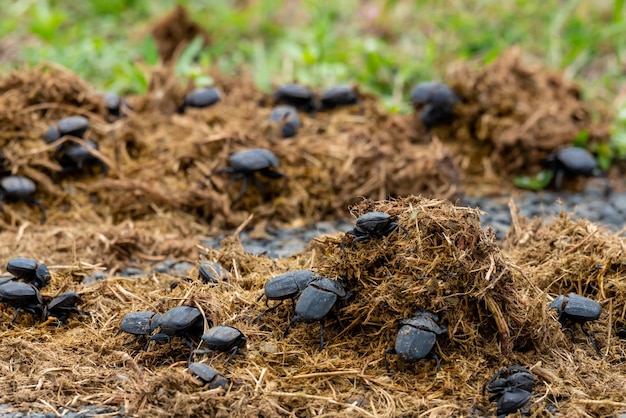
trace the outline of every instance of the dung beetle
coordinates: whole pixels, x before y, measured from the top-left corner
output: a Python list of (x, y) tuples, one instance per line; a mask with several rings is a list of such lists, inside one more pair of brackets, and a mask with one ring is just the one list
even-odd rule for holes
[(325, 90), (322, 94), (320, 100), (321, 110), (333, 109), (337, 107), (358, 104), (359, 100), (359, 97), (356, 91), (352, 86), (346, 85), (338, 85)]
[(50, 272), (45, 264), (33, 259), (19, 257), (10, 259), (7, 263), (7, 271), (19, 279), (23, 279), (34, 284), (39, 289), (40, 289), (48, 285), (51, 279)]
[(87, 171), (93, 175), (95, 168), (99, 168), (103, 176), (106, 176), (108, 172), (108, 166), (89, 150), (99, 151), (99, 147), (97, 143), (91, 140), (86, 140), (86, 147), (81, 144), (75, 143), (64, 143), (60, 145), (55, 152), (54, 156), (59, 162), (62, 168), (63, 172), (80, 172)]
[(483, 395), (486, 388), (491, 395), (488, 400), (491, 402), (497, 401), (497, 417), (504, 417), (509, 414), (514, 413), (523, 407), (532, 397), (534, 386), (533, 374), (527, 368), (517, 365), (511, 365), (504, 369), (499, 370), (489, 381), (483, 388)]
[(215, 369), (203, 363), (198, 363), (197, 362), (189, 364), (188, 368), (190, 372), (201, 380), (205, 384), (209, 384), (209, 389), (221, 388), (227, 391), (230, 381), (222, 375)]
[(580, 176), (589, 177), (599, 175), (600, 173), (596, 160), (590, 152), (583, 148), (570, 146), (558, 150), (549, 155), (544, 162), (545, 167), (553, 171), (555, 176), (554, 183), (556, 191), (561, 191), (563, 179), (566, 177), (570, 178)]
[(231, 353), (227, 361), (227, 363), (231, 361), (236, 354), (244, 355), (243, 351), (240, 349), (246, 345), (246, 338), (242, 332), (234, 327), (221, 325), (208, 329), (202, 336), (202, 341), (203, 345), (207, 346), (209, 350), (196, 350), (195, 353), (200, 354), (210, 353), (215, 351), (219, 351), (227, 353)]
[[(170, 341), (172, 337), (178, 336), (183, 339), (188, 346), (193, 349), (194, 345), (191, 338), (200, 339), (204, 332), (204, 318), (201, 312), (198, 308), (191, 306), (178, 306), (167, 311), (157, 318), (156, 323), (158, 329), (158, 333), (153, 335), (149, 338), (148, 343), (153, 340), (165, 340)], [(209, 326), (213, 325), (209, 319)]]
[(12, 307), (15, 311), (15, 315), (11, 323), (15, 322), (19, 314), (20, 310), (22, 310), (41, 317), (43, 310), (43, 301), (38, 289), (31, 284), (17, 281), (11, 281), (0, 284), (0, 302)]
[(293, 83), (289, 83), (281, 86), (273, 93), (274, 102), (291, 105), (306, 112), (312, 112), (316, 110), (315, 98), (313, 92), (305, 86)]
[(410, 363), (428, 357), (435, 359), (438, 371), (440, 368), (440, 363), (439, 358), (432, 350), (435, 344), (437, 336), (447, 332), (447, 328), (438, 324), (439, 319), (437, 315), (433, 313), (425, 311), (417, 311), (414, 317), (400, 320), (400, 328), (395, 339), (395, 347), (385, 351), (384, 360), (387, 371), (387, 373), (391, 374), (387, 358), (387, 354), (397, 354), (402, 361)]
[(250, 149), (236, 152), (231, 155), (229, 161), (231, 165), (218, 171), (230, 175), (232, 180), (236, 180), (243, 179), (242, 187), (238, 196), (233, 201), (231, 205), (234, 206), (241, 200), (247, 190), (250, 181), (261, 193), (266, 201), (270, 198), (265, 193), (262, 185), (256, 176), (257, 172), (264, 177), (274, 179), (285, 177), (285, 174), (272, 170), (272, 167), (279, 167), (279, 162), (275, 154), (270, 151), (265, 149), (258, 148), (256, 149)]
[[(587, 336), (598, 355), (601, 355), (592, 333), (585, 328), (584, 324), (590, 321), (597, 320), (601, 314), (601, 307), (600, 303), (589, 298), (572, 293), (570, 293), (566, 296), (560, 295), (549, 304), (549, 309), (556, 309), (558, 314), (558, 319), (562, 326), (570, 324), (579, 324), (581, 331)], [(567, 326), (573, 339), (574, 337), (573, 330), (571, 326)]]
[(410, 94), (410, 100), (415, 110), (420, 112), (420, 119), (426, 128), (430, 129), (434, 126), (450, 122), (452, 120), (454, 107), (459, 100), (458, 96), (451, 88), (444, 84), (439, 82), (424, 82), (416, 85), (412, 90)]
[(126, 343), (127, 345), (132, 343), (142, 336), (146, 336), (154, 332), (158, 327), (158, 320), (160, 316), (159, 314), (151, 311), (140, 311), (138, 312), (132, 312), (128, 313), (124, 316), (120, 325), (120, 331), (117, 333), (124, 332), (135, 336), (133, 339)]
[(295, 107), (288, 105), (282, 105), (274, 108), (270, 116), (270, 121), (280, 127), (282, 138), (289, 138), (296, 135), (300, 125), (300, 121), (297, 110)]
[(46, 212), (42, 201), (34, 197), (36, 189), (35, 183), (29, 178), (21, 176), (8, 176), (0, 179), (0, 211), (3, 211), (1, 201), (10, 201), (8, 202), (22, 201), (30, 205), (37, 205), (41, 211), (41, 224), (45, 223), (46, 219)]
[(324, 342), (324, 320), (327, 315), (333, 315), (343, 329), (343, 326), (338, 316), (332, 310), (335, 305), (338, 301), (347, 299), (350, 295), (343, 285), (338, 281), (323, 277), (312, 281), (309, 284), (302, 292), (296, 304), (295, 313), (284, 333), (284, 337), (287, 336), (292, 326), (299, 322), (311, 323), (316, 322), (320, 322), (320, 342), (319, 351), (323, 350)]
[(219, 263), (210, 261), (202, 261), (200, 264), (198, 278), (201, 279), (204, 284), (208, 284), (210, 283), (217, 284), (221, 280), (225, 281), (230, 277), (230, 273), (223, 267)]
[(396, 218), (384, 212), (375, 212), (377, 211), (367, 213), (359, 217), (356, 221), (356, 227), (346, 232), (342, 240), (341, 248), (343, 253), (345, 249), (345, 241), (347, 236), (351, 235), (355, 237), (353, 243), (364, 241), (375, 238), (381, 238), (388, 235), (400, 227), (408, 235), (408, 231), (397, 223)]
[(125, 113), (124, 110), (130, 109), (130, 107), (126, 100), (122, 98), (117, 94), (112, 92), (107, 92), (103, 94), (103, 100), (106, 108), (110, 115), (116, 118), (122, 116), (123, 113)]
[(45, 142), (49, 144), (59, 139), (64, 136), (68, 135), (82, 138), (89, 126), (89, 122), (87, 118), (78, 115), (64, 118), (60, 120), (55, 124), (51, 125), (44, 135)]
[(203, 108), (211, 106), (220, 101), (221, 97), (219, 91), (214, 88), (200, 88), (194, 90), (190, 92), (185, 96), (183, 105), (179, 108), (179, 112), (182, 114), (187, 107), (199, 108)]
[(44, 319), (48, 319), (49, 317), (53, 317), (62, 322), (66, 320), (68, 316), (72, 313), (89, 316), (88, 312), (81, 310), (75, 306), (81, 302), (81, 296), (74, 291), (66, 291), (53, 299), (44, 309), (43, 315)]
[[(295, 270), (277, 276), (267, 281), (264, 287), (264, 293), (259, 296), (257, 302), (266, 297), (266, 306), (268, 306), (255, 320), (255, 322), (268, 312), (274, 310), (280, 306), (284, 300), (289, 299), (293, 300), (314, 280), (322, 277), (310, 270)], [(281, 302), (269, 308), (268, 300), (276, 300)]]

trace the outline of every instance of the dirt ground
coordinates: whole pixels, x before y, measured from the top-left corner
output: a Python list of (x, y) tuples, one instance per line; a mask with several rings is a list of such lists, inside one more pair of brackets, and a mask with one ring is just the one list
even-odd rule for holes
[[(4, 216), (0, 217), (0, 261), (23, 255), (45, 262), (52, 272), (52, 283), (41, 291), (46, 301), (66, 290), (77, 290), (90, 317), (72, 316), (66, 324), (42, 326), (36, 317), (25, 313), (11, 326), (12, 309), (0, 307), (0, 401), (18, 409), (55, 410), (92, 404), (122, 408), (132, 416), (327, 416), (441, 416), (494, 415), (495, 407), (482, 392), (485, 383), (499, 368), (518, 363), (531, 369), (537, 382), (529, 409), (532, 416), (607, 416), (626, 411), (624, 343), (616, 333), (626, 325), (624, 240), (584, 220), (572, 221), (565, 214), (552, 225), (517, 217), (505, 241), (497, 243), (491, 231), (481, 229), (477, 210), (453, 205), (464, 194), (514, 193), (512, 177), (535, 172), (549, 153), (573, 140), (582, 131), (589, 132), (589, 144), (607, 142), (609, 113), (582, 100), (578, 87), (557, 74), (524, 65), (516, 49), (485, 68), (453, 68), (448, 80), (461, 98), (452, 124), (427, 131), (416, 116), (385, 113), (375, 96), (362, 93), (360, 104), (301, 116), (302, 125), (295, 138), (285, 139), (269, 120), (273, 100), (245, 79), (212, 74), (223, 99), (212, 107), (176, 112), (191, 86), (181, 85), (166, 66), (155, 70), (148, 95), (126, 98), (130, 107), (118, 118), (107, 113), (102, 96), (68, 70), (49, 64), (7, 75), (0, 80), (0, 145), (3, 155), (3, 175), (24, 175), (34, 180), (49, 217), (41, 226), (38, 209), (21, 202), (4, 204)], [(124, 314), (142, 310), (161, 312), (178, 305), (197, 306), (212, 323), (234, 325), (248, 337), (244, 355), (226, 364), (226, 353), (200, 356), (232, 381), (227, 391), (205, 387), (185, 369), (189, 348), (179, 339), (142, 350), (142, 343), (125, 345), (130, 336), (117, 334)], [(342, 235), (318, 236), (303, 253), (279, 260), (244, 253), (235, 233), (217, 252), (199, 245), (203, 236), (250, 227), (261, 237), (267, 227), (305, 226), (320, 220), (361, 215), (374, 209), (392, 214), (403, 228), (385, 237), (341, 248)], [(344, 330), (330, 319), (326, 327), (327, 346), (318, 352), (319, 325), (298, 324), (283, 338), (290, 314), (289, 303), (253, 323), (265, 305), (257, 300), (267, 279), (291, 270), (309, 268), (330, 278), (345, 281), (354, 295), (337, 306)], [(420, 309), (437, 313), (447, 328), (433, 349), (442, 360), (439, 372), (431, 359), (403, 366), (392, 357), (393, 375), (386, 375), (384, 352), (393, 346), (399, 320)], [(232, 206), (242, 184), (221, 172), (233, 151), (262, 147), (274, 152), (286, 177), (262, 180), (268, 199), (252, 186), (238, 205)], [(128, 264), (149, 270), (154, 263), (167, 258), (192, 261), (217, 260), (232, 274), (229, 280), (212, 286), (157, 272), (132, 280), (115, 274)], [(603, 314), (587, 326), (594, 333), (601, 356), (577, 328), (572, 336), (546, 307), (555, 296), (573, 291), (601, 302)], [(95, 155), (108, 165), (109, 173), (63, 172), (53, 152), (62, 141), (83, 143), (89, 138), (100, 146)], [(48, 146), (42, 137), (50, 125), (71, 114), (87, 116), (90, 126), (84, 138), (65, 137)], [(106, 269), (108, 279), (84, 286), (83, 278)]]

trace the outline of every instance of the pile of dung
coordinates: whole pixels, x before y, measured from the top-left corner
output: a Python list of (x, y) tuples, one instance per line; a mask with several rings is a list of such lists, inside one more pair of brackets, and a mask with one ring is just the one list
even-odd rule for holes
[[(203, 249), (199, 260), (219, 261), (231, 274), (229, 280), (212, 285), (199, 282), (197, 267), (189, 271), (190, 282), (176, 276), (155, 273), (137, 278), (110, 277), (91, 286), (80, 284), (84, 276), (91, 274), (102, 254), (88, 246), (65, 250), (67, 259), (73, 254), (84, 262), (49, 267), (53, 273), (52, 284), (43, 291), (47, 301), (64, 290), (75, 289), (84, 297), (81, 307), (92, 316), (72, 316), (66, 325), (41, 327), (26, 313), (12, 326), (8, 325), (13, 312), (1, 307), (0, 336), (6, 349), (0, 355), (0, 401), (19, 409), (77, 408), (87, 404), (106, 405), (135, 416), (186, 416), (204, 414), (214, 416), (308, 416), (328, 414), (366, 416), (448, 415), (493, 414), (495, 407), (482, 392), (483, 385), (500, 367), (515, 363), (531, 367), (537, 382), (531, 412), (548, 417), (550, 407), (562, 412), (612, 413), (626, 406), (613, 385), (605, 387), (610, 403), (584, 385), (604, 367), (608, 379), (624, 367), (617, 363), (609, 370), (603, 360), (593, 359), (593, 350), (584, 342), (573, 345), (552, 314), (546, 313), (547, 295), (529, 281), (529, 273), (510, 262), (507, 254), (494, 245), (492, 233), (479, 228), (477, 211), (420, 196), (388, 201), (364, 201), (352, 208), (355, 216), (370, 210), (383, 210), (396, 217), (400, 227), (386, 237), (352, 244), (348, 235), (344, 254), (341, 250), (342, 235), (319, 235), (306, 251), (284, 259), (273, 259), (244, 252), (236, 236), (223, 241), (221, 250)], [(227, 392), (202, 386), (185, 368), (190, 349), (177, 337), (170, 344), (154, 342), (144, 351), (145, 337), (127, 345), (132, 336), (118, 333), (123, 315), (142, 310), (161, 312), (178, 305), (197, 306), (214, 325), (233, 325), (248, 337), (244, 356), (237, 356), (228, 364), (226, 352), (196, 355), (195, 360), (205, 362), (232, 380)], [(320, 325), (299, 323), (284, 337), (291, 311), (290, 302), (254, 321), (266, 306), (258, 300), (268, 279), (295, 269), (309, 269), (346, 282), (354, 296), (338, 305), (338, 315), (347, 326), (342, 330), (333, 319), (326, 320), (324, 350), (318, 352)], [(442, 358), (439, 372), (431, 359), (404, 364), (389, 354), (393, 375), (386, 375), (385, 351), (393, 346), (399, 320), (412, 315), (419, 308), (437, 313), (448, 332), (439, 336), (433, 350)], [(579, 371), (563, 378), (574, 355)], [(597, 402), (584, 403), (583, 392), (592, 395)], [(44, 242), (37, 251), (46, 252)]]
[(163, 62), (171, 62), (183, 52), (184, 48), (188, 46), (196, 37), (200, 37), (203, 41), (204, 46), (210, 45), (210, 36), (202, 27), (191, 19), (186, 9), (180, 5), (176, 5), (172, 11), (155, 24), (151, 31), (151, 33), (156, 42), (160, 57)]
[(610, 116), (607, 110), (584, 101), (579, 88), (576, 84), (565, 79), (562, 74), (547, 70), (540, 66), (523, 64), (520, 48), (512, 48), (504, 53), (488, 66), (477, 69), (467, 65), (455, 67), (449, 74), (449, 83), (462, 99), (456, 106), (454, 120), (450, 125), (434, 129), (433, 133), (453, 149), (464, 172), (506, 178), (522, 174), (533, 174), (541, 170), (541, 163), (550, 153), (559, 148), (571, 145), (579, 135), (588, 135), (587, 145), (610, 141)]
[[(187, 88), (179, 84), (166, 66), (154, 72), (150, 92), (143, 96), (127, 98), (131, 108), (126, 116), (113, 121), (103, 110), (103, 99), (76, 76), (65, 71), (32, 71), (11, 74), (6, 78), (2, 106), (19, 107), (11, 131), (3, 140), (5, 171), (34, 178), (46, 207), (65, 207), (67, 214), (88, 210), (103, 219), (110, 217), (116, 222), (167, 212), (180, 211), (193, 214), (218, 230), (236, 227), (253, 212), (253, 223), (267, 219), (278, 225), (295, 224), (300, 225), (343, 215), (346, 208), (360, 197), (381, 198), (414, 194), (457, 200), (462, 194), (459, 172), (447, 147), (436, 141), (427, 145), (416, 145), (410, 140), (411, 130), (409, 119), (383, 112), (376, 98), (363, 93), (361, 104), (328, 112), (301, 114), (302, 124), (295, 139), (282, 139), (279, 128), (268, 122), (272, 107), (260, 105), (267, 97), (246, 81), (214, 75), (223, 99), (208, 109), (188, 109), (182, 114), (175, 112), (180, 106)], [(58, 143), (46, 146), (42, 136), (49, 126), (60, 118), (76, 114), (85, 115), (91, 123), (85, 137), (96, 142), (109, 169), (108, 177), (65, 175), (51, 156)], [(236, 208), (231, 205), (240, 191), (242, 180), (234, 181), (219, 171), (228, 166), (228, 158), (234, 152), (251, 148), (266, 148), (275, 153), (281, 163), (278, 169), (287, 176), (280, 179), (260, 179), (268, 195), (267, 201), (252, 183)], [(37, 99), (38, 105), (29, 107), (32, 90), (49, 92)], [(25, 210), (28, 219), (37, 215), (33, 210)], [(77, 138), (65, 137), (58, 141), (81, 141)]]
[[(481, 229), (478, 209), (453, 206), (450, 202), (417, 198), (407, 198), (396, 201), (363, 202), (351, 209), (355, 217), (374, 211), (387, 213), (395, 217), (407, 230), (398, 229), (392, 235), (365, 245), (354, 243), (341, 252), (341, 237), (328, 237), (324, 240), (317, 240), (328, 259), (319, 269), (325, 276), (343, 278), (358, 296), (345, 312), (354, 318), (353, 324), (371, 337), (382, 334), (391, 337), (397, 327), (397, 319), (411, 317), (416, 311), (425, 310), (445, 317), (451, 328), (451, 346), (463, 353), (475, 352), (479, 346), (485, 356), (498, 357), (501, 351), (507, 356), (512, 349), (529, 345), (542, 334), (528, 325), (529, 317), (541, 314), (529, 312), (529, 301), (536, 299), (540, 293), (537, 289), (517, 283), (507, 260), (496, 245), (494, 235)], [(485, 347), (493, 348), (493, 352), (484, 352)]]
[(584, 219), (574, 220), (564, 212), (551, 223), (517, 216), (517, 209), (513, 203), (512, 210), (513, 223), (503, 247), (511, 262), (523, 269), (525, 276), (552, 298), (561, 295), (575, 293), (600, 302), (603, 311), (599, 320), (586, 323), (585, 328), (591, 331), (601, 353), (601, 358), (587, 348), (591, 345), (585, 335), (576, 327), (572, 328), (572, 336), (564, 330), (552, 336), (560, 338), (561, 342), (544, 345), (543, 367), (552, 364), (552, 371), (543, 377), (548, 384), (545, 396), (563, 407), (558, 409), (559, 414), (565, 416), (613, 416), (626, 410), (626, 397), (624, 393), (626, 378), (624, 329), (626, 322), (626, 286), (623, 281), (626, 271), (626, 245), (624, 238)]

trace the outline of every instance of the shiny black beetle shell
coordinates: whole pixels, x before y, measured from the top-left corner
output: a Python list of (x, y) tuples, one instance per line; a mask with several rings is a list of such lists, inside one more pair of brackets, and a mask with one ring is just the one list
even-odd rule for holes
[(210, 261), (202, 261), (199, 266), (198, 278), (202, 280), (203, 283), (207, 284), (212, 283), (217, 284), (221, 280), (226, 281), (230, 276), (230, 272), (223, 267), (218, 263)]
[(33, 259), (20, 257), (10, 259), (7, 263), (7, 271), (16, 277), (32, 283), (40, 289), (48, 285), (51, 279), (50, 272), (45, 264)]
[(518, 365), (512, 365), (496, 372), (483, 389), (483, 394), (485, 389), (492, 395), (488, 398), (490, 402), (496, 401), (497, 409), (496, 414), (499, 416), (506, 416), (507, 414), (514, 413), (525, 405), (532, 397), (535, 382), (534, 382), (532, 373), (527, 369)]
[(314, 95), (312, 91), (306, 87), (295, 83), (291, 83), (280, 86), (274, 93), (273, 98), (278, 103), (288, 104), (308, 112), (313, 112), (316, 108)]
[(274, 153), (266, 149), (258, 148), (254, 149), (248, 149), (233, 153), (229, 158), (230, 168), (232, 173), (249, 173), (257, 171), (265, 172), (267, 170), (272, 167), (277, 167), (280, 165), (279, 161)]
[(454, 108), (459, 99), (458, 95), (448, 86), (439, 82), (424, 82), (416, 85), (412, 90), (410, 94), (410, 100), (415, 110), (420, 112), (420, 119), (426, 128), (429, 129), (437, 125), (449, 122), (453, 117)]
[(281, 300), (292, 299), (296, 297), (314, 280), (321, 277), (311, 270), (295, 270), (277, 276), (267, 281), (264, 288), (264, 293), (261, 297), (265, 296), (267, 300)]
[(64, 143), (55, 151), (55, 157), (59, 162), (64, 172), (81, 171), (87, 169), (93, 172), (94, 167), (100, 167), (102, 174), (106, 175), (108, 171), (108, 166), (95, 155), (90, 152), (90, 150), (98, 151), (99, 147), (97, 143), (91, 140), (86, 140), (86, 146), (76, 143)]
[(46, 219), (46, 212), (43, 203), (38, 199), (34, 197), (36, 190), (35, 183), (29, 178), (21, 176), (8, 176), (0, 179), (0, 203), (2, 200), (13, 201), (22, 201), (30, 205), (37, 205), (41, 211), (41, 224), (45, 223)]
[(168, 336), (187, 335), (201, 337), (204, 331), (204, 319), (201, 312), (198, 308), (191, 306), (178, 306), (167, 311), (160, 316), (157, 321), (157, 325), (159, 329), (159, 334), (164, 334)]
[(203, 363), (194, 362), (194, 363), (189, 364), (188, 368), (190, 372), (201, 380), (205, 384), (209, 384), (209, 389), (222, 388), (227, 391), (229, 384), (229, 380), (222, 375), (215, 369)]
[(221, 96), (218, 90), (214, 88), (200, 88), (192, 91), (187, 94), (184, 99), (184, 107), (205, 108), (213, 105), (221, 100)]
[(546, 161), (546, 165), (551, 168), (564, 170), (566, 175), (574, 176), (578, 175), (587, 176), (592, 176), (597, 168), (598, 166), (596, 160), (590, 152), (583, 148), (574, 146), (570, 146), (557, 150), (548, 157)]
[(224, 352), (237, 351), (246, 345), (246, 338), (242, 332), (236, 328), (231, 326), (220, 325), (209, 329), (202, 336), (202, 343), (210, 349)]
[(446, 327), (438, 325), (438, 316), (429, 312), (418, 312), (415, 317), (404, 319), (400, 321), (400, 328), (397, 334), (394, 349), (401, 359), (407, 362), (413, 362), (424, 358), (430, 353), (436, 342), (436, 336), (444, 333), (447, 331)]
[(270, 121), (280, 127), (282, 138), (289, 138), (295, 136), (300, 125), (300, 119), (296, 108), (289, 105), (282, 105), (274, 108), (270, 116)]
[(89, 122), (87, 118), (79, 115), (64, 118), (60, 120), (55, 124), (51, 125), (48, 130), (44, 135), (44, 139), (46, 143), (51, 143), (66, 135), (69, 135), (82, 138), (89, 126)]
[(338, 281), (327, 278), (320, 278), (311, 282), (302, 292), (296, 304), (295, 310), (296, 316), (300, 321), (308, 323), (319, 321), (326, 317), (338, 300), (343, 299), (347, 296), (347, 291)]
[(351, 235), (355, 237), (354, 242), (359, 242), (375, 238), (381, 238), (388, 235), (401, 226), (396, 222), (396, 218), (384, 212), (373, 211), (360, 216), (356, 221), (356, 227), (346, 232), (342, 240), (342, 251), (345, 246), (345, 240), (348, 235)]
[(76, 313), (86, 315), (88, 315), (88, 313), (79, 309), (75, 306), (82, 302), (80, 295), (74, 291), (66, 291), (53, 299), (45, 308), (43, 316), (45, 318), (52, 316), (63, 322), (72, 313)]
[(552, 309), (556, 309), (560, 320), (568, 320), (573, 322), (582, 323), (589, 321), (597, 320), (601, 314), (601, 307), (600, 303), (589, 298), (572, 293), (570, 293), (566, 296), (560, 295), (550, 303), (549, 308)]
[(356, 91), (352, 86), (346, 85), (338, 85), (325, 90), (322, 94), (320, 99), (321, 109), (332, 109), (341, 106), (346, 106), (356, 104), (359, 102), (359, 97)]
[(120, 330), (131, 335), (146, 335), (150, 334), (158, 328), (158, 320), (160, 316), (159, 314), (151, 311), (141, 311), (137, 312), (131, 312), (126, 314), (123, 318), (120, 325)]
[(31, 284), (17, 281), (9, 281), (4, 283), (0, 284), (0, 302), (12, 307), (15, 309), (15, 315), (13, 319), (13, 323), (17, 319), (20, 309), (38, 316), (42, 315), (43, 309), (43, 301), (38, 289)]
[(311, 281), (307, 287), (303, 290), (298, 299), (295, 308), (295, 313), (284, 333), (285, 338), (287, 336), (291, 327), (298, 322), (302, 321), (306, 323), (320, 322), (320, 341), (319, 350), (322, 351), (324, 344), (324, 323), (325, 317), (332, 313), (342, 327), (341, 322), (338, 316), (331, 311), (338, 301), (347, 299), (351, 293), (347, 291), (343, 285), (338, 281), (323, 277)]

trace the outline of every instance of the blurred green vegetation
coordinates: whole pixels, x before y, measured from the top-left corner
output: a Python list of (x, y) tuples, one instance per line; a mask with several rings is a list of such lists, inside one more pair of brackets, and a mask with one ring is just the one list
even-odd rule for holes
[(580, 83), (586, 96), (615, 104), (618, 110), (614, 130), (616, 148), (607, 158), (626, 157), (626, 105), (621, 104), (620, 88), (625, 80), (626, 29), (624, 0), (546, 0), (541, 2), (521, 0), (345, 0), (330, 2), (311, 0), (178, 0), (93, 0), (84, 2), (63, 0), (20, 0), (4, 5), (0, 28), (0, 69), (6, 70), (47, 61), (56, 62), (76, 72), (97, 88), (126, 93), (142, 93), (147, 89), (149, 68), (158, 62), (158, 51), (149, 33), (154, 24), (177, 4), (185, 5), (194, 20), (210, 34), (212, 43), (205, 49), (199, 41), (192, 43), (180, 58), (175, 71), (183, 78), (192, 78), (199, 86), (212, 83), (205, 70), (212, 66), (231, 75), (246, 67), (260, 88), (268, 91), (276, 84), (295, 81), (320, 89), (338, 83), (357, 83), (362, 90), (378, 93), (391, 111), (407, 111), (406, 94), (419, 81), (444, 79), (447, 67), (464, 59), (489, 63), (508, 47), (516, 45), (545, 65), (563, 72)]

